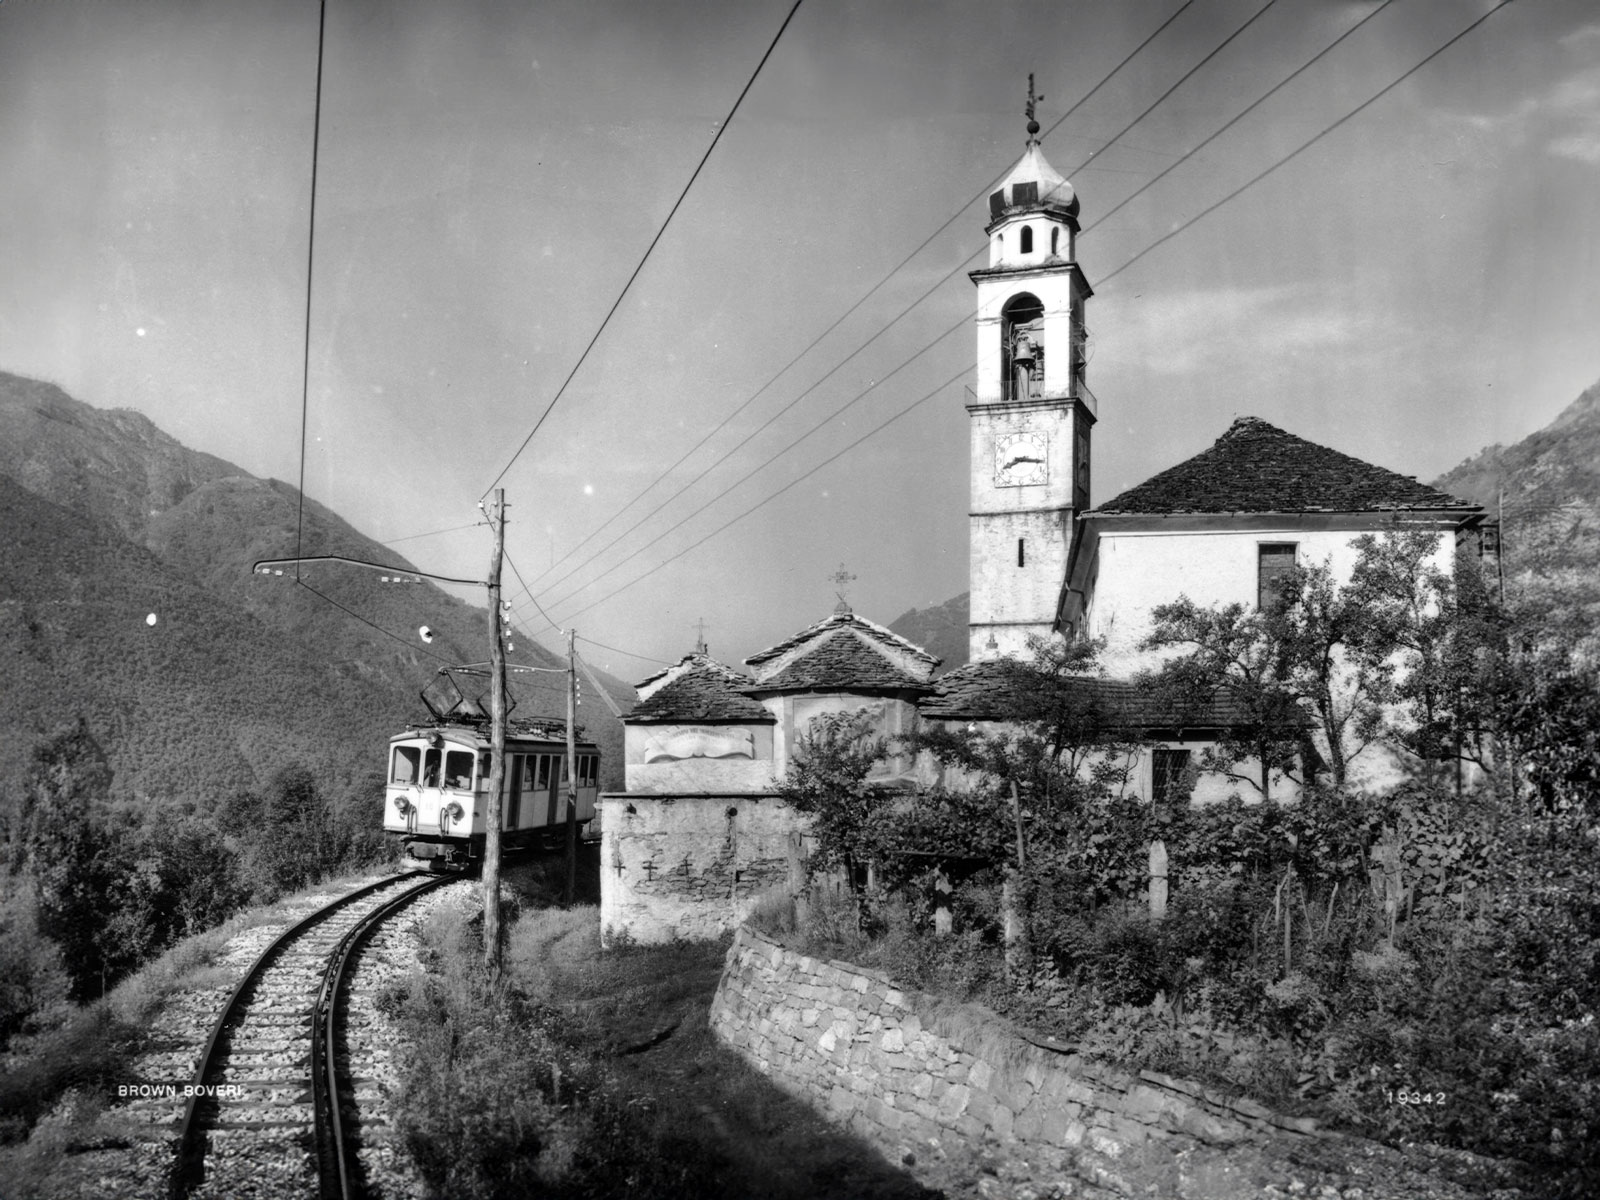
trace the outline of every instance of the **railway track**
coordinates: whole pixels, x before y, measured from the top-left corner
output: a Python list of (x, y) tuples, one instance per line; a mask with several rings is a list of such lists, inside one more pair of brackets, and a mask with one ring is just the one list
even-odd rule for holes
[(345, 1200), (367, 1194), (364, 1172), (356, 1156), (359, 1135), (352, 1121), (355, 1107), (346, 1062), (350, 1050), (342, 1025), (344, 992), (356, 954), (382, 922), (425, 892), (454, 878), (417, 872), (389, 878), (345, 894), (284, 930), (260, 955), (225, 1002), (194, 1073), (181, 1122), (168, 1191), (170, 1199), (311, 1196)]

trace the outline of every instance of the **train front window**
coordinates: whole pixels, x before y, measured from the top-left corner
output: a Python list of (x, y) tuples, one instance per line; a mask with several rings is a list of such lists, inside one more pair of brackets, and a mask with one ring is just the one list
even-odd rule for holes
[(419, 746), (396, 746), (394, 750), (391, 773), (391, 783), (405, 785), (415, 784), (420, 778), (422, 750)]
[(430, 748), (426, 751), (423, 770), (423, 786), (431, 788), (439, 787), (442, 750), (435, 748)]
[(451, 789), (466, 790), (471, 789), (474, 755), (469, 751), (461, 751), (453, 750), (446, 753), (445, 764), (444, 786)]

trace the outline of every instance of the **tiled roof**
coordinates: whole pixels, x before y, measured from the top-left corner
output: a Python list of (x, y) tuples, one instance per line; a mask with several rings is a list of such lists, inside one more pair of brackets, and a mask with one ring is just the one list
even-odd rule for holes
[[(1199, 702), (1186, 702), (1158, 695), (1129, 681), (1090, 676), (1071, 677), (1069, 695), (1086, 713), (1095, 712), (1108, 728), (1122, 733), (1231, 728), (1249, 723), (1244, 707), (1223, 691)], [(1001, 659), (969, 663), (950, 672), (935, 683), (935, 693), (918, 704), (919, 714), (927, 718), (971, 720), (1008, 720), (1016, 718), (1020, 697), (1027, 688), (1029, 666), (1016, 660)]]
[(1256, 417), (1240, 418), (1208, 449), (1096, 507), (1099, 513), (1204, 513), (1361, 512), (1400, 509), (1470, 509), (1476, 506), (1407, 477), (1291, 435)]
[[(926, 676), (912, 674), (876, 647), (856, 629), (841, 626), (822, 633), (803, 652), (774, 673), (747, 685), (745, 691), (756, 694), (784, 691), (927, 691), (929, 684)], [(939, 661), (926, 654), (933, 663)]]
[[(750, 683), (749, 677), (701, 653), (688, 655), (674, 667), (650, 677), (638, 686), (645, 696), (623, 719), (627, 722), (744, 722), (775, 720), (770, 711), (739, 690)], [(671, 675), (652, 692), (648, 690), (651, 685)]]
[(930, 673), (942, 660), (888, 629), (856, 614), (848, 608), (841, 608), (826, 618), (802, 630), (786, 640), (747, 658), (744, 662), (751, 667), (757, 667), (781, 656), (811, 640), (823, 638), (838, 629), (850, 629), (862, 637), (877, 642), (925, 665)]

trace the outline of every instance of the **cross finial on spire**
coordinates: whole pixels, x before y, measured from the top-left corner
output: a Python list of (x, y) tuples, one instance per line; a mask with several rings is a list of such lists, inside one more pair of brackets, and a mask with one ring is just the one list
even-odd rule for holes
[(1025, 114), (1028, 119), (1027, 131), (1029, 136), (1028, 141), (1029, 145), (1037, 144), (1037, 136), (1040, 130), (1040, 125), (1036, 118), (1036, 104), (1044, 98), (1041, 94), (1035, 94), (1034, 75), (1031, 71), (1028, 77), (1028, 99), (1025, 108)]
[(844, 595), (842, 590), (846, 585), (855, 580), (857, 576), (848, 572), (845, 565), (841, 563), (837, 571), (828, 577), (836, 586), (836, 594), (839, 598), (839, 602), (835, 609), (836, 613), (846, 614), (851, 611), (849, 604)]
[(708, 655), (709, 651), (705, 638), (705, 633), (707, 624), (704, 618), (699, 618), (695, 624), (698, 636), (695, 651), (697, 654)]

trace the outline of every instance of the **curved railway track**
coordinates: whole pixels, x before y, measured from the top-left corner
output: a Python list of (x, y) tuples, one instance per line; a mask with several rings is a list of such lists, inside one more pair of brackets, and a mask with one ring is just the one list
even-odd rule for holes
[(413, 871), (350, 892), (289, 927), (265, 949), (232, 992), (214, 1026), (193, 1077), (181, 1123), (168, 1192), (170, 1199), (305, 1195), (348, 1200), (365, 1195), (342, 1062), (341, 997), (352, 962), (362, 943), (388, 918), (424, 892), (457, 878)]

